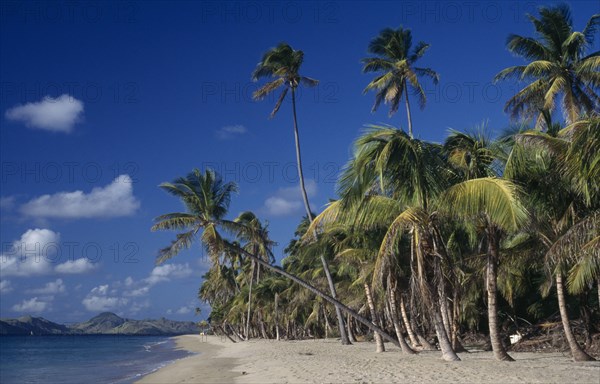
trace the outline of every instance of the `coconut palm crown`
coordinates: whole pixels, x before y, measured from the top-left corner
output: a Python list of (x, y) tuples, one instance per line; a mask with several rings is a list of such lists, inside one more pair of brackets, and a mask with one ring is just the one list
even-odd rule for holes
[(409, 99), (409, 88), (417, 95), (420, 107), (424, 108), (426, 101), (426, 95), (418, 79), (419, 75), (431, 78), (436, 85), (439, 80), (439, 74), (429, 68), (414, 67), (415, 62), (422, 57), (431, 45), (421, 41), (413, 47), (411, 30), (400, 27), (396, 30), (389, 28), (383, 30), (369, 43), (368, 52), (376, 56), (362, 59), (364, 73), (375, 72), (380, 74), (368, 84), (364, 91), (365, 93), (371, 90), (376, 90), (375, 102), (372, 109), (374, 112), (382, 102), (390, 105), (389, 116), (397, 112), (401, 100), (404, 95), (407, 112), (409, 136), (413, 136)]
[(528, 37), (512, 34), (507, 38), (507, 47), (510, 52), (527, 60), (529, 64), (510, 67), (505, 69), (496, 75), (495, 81), (511, 78), (530, 83), (510, 99), (505, 106), (505, 111), (514, 118), (521, 117), (531, 118), (538, 114), (536, 126), (540, 127), (545, 123), (542, 113), (555, 111), (557, 99), (562, 95), (561, 107), (567, 123), (574, 123), (583, 114), (599, 113), (600, 109), (600, 97), (598, 91), (600, 84), (600, 51), (587, 53), (593, 46), (600, 20), (600, 14), (592, 15), (582, 32), (574, 31), (569, 7), (563, 4), (553, 7), (539, 7), (540, 18), (527, 15), (535, 29), (536, 37)]
[(275, 106), (270, 115), (272, 119), (280, 108), (282, 103), (286, 96), (289, 89), (295, 90), (301, 84), (311, 87), (318, 85), (318, 80), (313, 79), (299, 74), (300, 67), (303, 62), (304, 54), (302, 50), (295, 50), (288, 44), (283, 42), (265, 53), (252, 74), (252, 80), (257, 81), (262, 78), (266, 77), (275, 79), (268, 82), (253, 93), (254, 100), (261, 100), (276, 90), (283, 87), (283, 89)]

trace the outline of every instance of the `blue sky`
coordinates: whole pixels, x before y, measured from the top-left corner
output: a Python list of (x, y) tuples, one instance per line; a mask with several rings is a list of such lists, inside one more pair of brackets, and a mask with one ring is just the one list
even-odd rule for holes
[[(253, 102), (250, 95), (259, 86), (249, 76), (265, 50), (284, 40), (306, 54), (302, 74), (321, 80), (318, 88), (302, 90), (298, 98), (299, 123), (310, 200), (316, 212), (335, 194), (335, 177), (351, 153), (351, 144), (365, 124), (382, 123), (406, 127), (404, 109), (389, 119), (385, 106), (371, 114), (373, 95), (361, 93), (372, 77), (361, 73), (360, 59), (366, 57), (368, 43), (383, 27), (411, 27), (414, 41), (424, 40), (432, 46), (419, 64), (435, 69), (442, 77), (438, 86), (423, 82), (429, 100), (425, 110), (412, 109), (416, 137), (441, 142), (450, 128), (465, 130), (486, 121), (490, 129), (499, 131), (510, 124), (502, 105), (518, 88), (518, 84), (492, 84), (493, 75), (506, 67), (523, 63), (505, 50), (507, 34), (532, 35), (532, 28), (525, 16), (542, 3), (527, 1), (452, 2), (210, 2), (3, 2), (0, 6), (0, 96), (1, 206), (0, 317), (14, 317), (27, 313), (62, 322), (81, 321), (107, 309), (132, 318), (166, 317), (192, 321), (201, 276), (209, 267), (198, 246), (160, 267), (153, 265), (157, 250), (168, 244), (175, 233), (152, 233), (149, 229), (155, 216), (181, 209), (180, 203), (156, 187), (196, 168), (211, 167), (241, 186), (229, 210), (232, 216), (250, 209), (269, 222), (278, 261), (303, 212), (297, 187), (290, 103), (286, 102), (273, 120), (267, 119), (276, 99)], [(576, 30), (581, 30), (591, 15), (600, 11), (598, 1), (570, 1)]]

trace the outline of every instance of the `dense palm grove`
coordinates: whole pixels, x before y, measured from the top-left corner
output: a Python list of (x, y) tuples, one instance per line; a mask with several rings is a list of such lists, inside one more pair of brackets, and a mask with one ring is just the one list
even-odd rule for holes
[[(410, 99), (414, 97), (422, 109), (427, 102), (420, 83), (425, 77), (437, 83), (439, 76), (434, 70), (415, 66), (430, 46), (422, 41), (413, 45), (410, 29), (385, 29), (370, 43), (362, 71), (377, 76), (364, 89), (375, 93), (374, 109), (385, 103), (393, 116), (404, 103), (406, 110), (408, 132), (389, 126), (369, 126), (354, 142), (354, 153), (338, 179), (338, 196), (322, 213), (313, 216), (304, 186), (295, 98), (297, 87), (317, 85), (317, 80), (300, 75), (303, 53), (283, 43), (267, 52), (252, 75), (256, 81), (266, 76), (270, 80), (254, 94), (258, 100), (279, 89), (282, 91), (270, 117), (275, 116), (287, 94), (291, 94), (297, 160), (306, 215), (299, 223), (293, 240), (287, 245), (281, 267), (276, 266), (267, 224), (250, 211), (228, 220), (229, 201), (237, 187), (210, 170), (196, 170), (160, 187), (182, 201), (187, 211), (159, 216), (153, 229), (183, 231), (159, 254), (159, 264), (199, 241), (213, 261), (199, 290), (199, 298), (211, 305), (210, 322), (214, 330), (239, 339), (257, 338), (290, 339), (339, 336), (344, 345), (373, 336), (377, 351), (385, 351), (384, 339), (401, 347), (404, 353), (439, 347), (445, 360), (460, 360), (465, 334), (486, 333), (497, 360), (513, 360), (506, 350), (507, 336), (539, 321), (560, 323), (574, 360), (592, 360), (587, 353), (600, 320), (600, 52), (589, 52), (600, 23), (600, 15), (592, 16), (582, 32), (574, 31), (567, 6), (539, 9), (539, 16), (529, 16), (536, 33), (534, 37), (509, 35), (507, 49), (528, 63), (500, 71), (495, 80), (517, 79), (525, 85), (505, 106), (518, 126), (492, 138), (484, 125), (467, 132), (451, 131), (442, 145), (414, 138)], [(583, 332), (572, 331), (575, 318)]]

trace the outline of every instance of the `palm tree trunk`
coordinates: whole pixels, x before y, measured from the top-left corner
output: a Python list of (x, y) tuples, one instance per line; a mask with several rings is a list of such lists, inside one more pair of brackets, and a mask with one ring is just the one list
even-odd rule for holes
[(408, 124), (409, 136), (412, 140), (413, 139), (412, 118), (410, 108), (408, 90), (407, 84), (405, 81), (404, 86), (405, 98), (405, 102), (407, 114)]
[[(312, 222), (314, 218), (310, 206), (305, 186), (301, 156), (300, 147), (300, 141), (297, 121), (295, 87), (291, 87), (293, 116), (294, 122), (294, 131), (297, 163), (299, 179), (302, 196), (308, 219)], [(350, 345), (351, 343), (345, 330), (344, 320), (341, 309), (336, 305), (336, 313), (341, 341), (343, 345)], [(327, 280), (332, 298), (337, 300), (337, 296), (334, 283), (330, 271), (328, 264), (323, 255), (320, 256), (321, 260)]]
[(556, 287), (560, 313), (565, 335), (569, 345), (574, 361), (595, 361), (595, 359), (590, 356), (580, 347), (573, 334), (570, 326), (565, 297), (562, 274), (559, 271), (556, 275)]
[(395, 294), (395, 290), (389, 288), (388, 292), (389, 302), (390, 308), (389, 309), (393, 324), (399, 341), (402, 349), (403, 353), (408, 354), (414, 354), (416, 353), (406, 342), (403, 335), (398, 314), (397, 304)]
[[(461, 360), (453, 349), (443, 321), (441, 303), (438, 290), (436, 287), (432, 287), (430, 282), (424, 282), (425, 286), (425, 290), (429, 296), (428, 300), (431, 305), (432, 318), (435, 330), (438, 340), (443, 359), (447, 361), (459, 361)], [(434, 256), (433, 267), (434, 274), (443, 285), (443, 279), (441, 276), (441, 267), (439, 258)]]
[(324, 300), (337, 307), (354, 318), (359, 322), (374, 332), (378, 332), (382, 337), (401, 349), (399, 342), (379, 327), (375, 325), (369, 320), (339, 301), (316, 288), (300, 278), (276, 266), (272, 265), (255, 255), (250, 253), (244, 249), (235, 247), (237, 248), (235, 250), (256, 261), (260, 265), (268, 269), (293, 281), (314, 294), (320, 297)]
[[(364, 282), (364, 287), (368, 305), (371, 315), (373, 324), (379, 327), (380, 326), (374, 304), (370, 288), (368, 284)], [(376, 352), (379, 353), (385, 352), (385, 347), (381, 336), (378, 332), (374, 332), (374, 337), (376, 344)]]
[(497, 271), (499, 255), (499, 242), (498, 229), (491, 225), (487, 229), (488, 244), (487, 261), (487, 287), (488, 309), (488, 316), (490, 339), (495, 359), (503, 361), (515, 361), (506, 351), (500, 337), (498, 330), (497, 307)]
[(347, 317), (346, 322), (348, 338), (349, 338), (349, 341), (353, 343), (356, 342), (353, 331), (352, 330), (351, 317), (348, 313)]
[(441, 314), (439, 308), (434, 308), (432, 312), (433, 312), (433, 320), (434, 326), (442, 354), (442, 358), (447, 361), (459, 361), (461, 360), (453, 349), (450, 341), (447, 334), (446, 334)]
[(248, 307), (247, 313), (246, 330), (246, 334), (245, 341), (249, 340), (250, 336), (249, 337), (249, 332), (251, 313), (251, 309), (252, 289), (254, 272), (255, 264), (254, 260), (252, 260), (251, 273), (249, 285)]
[[(447, 300), (445, 296), (445, 291), (442, 287), (440, 290), (439, 302), (440, 300), (440, 310), (442, 317), (444, 327), (449, 338), (451, 337), (451, 329), (449, 316), (448, 309)], [(444, 286), (444, 281), (440, 282), (440, 287)]]
[(274, 301), (275, 317), (275, 324), (276, 336), (276, 340), (279, 341), (280, 339), (279, 319), (279, 315), (278, 306), (279, 297), (278, 293), (275, 293)]
[(419, 343), (410, 323), (406, 309), (404, 299), (402, 295), (400, 295), (400, 308), (401, 314), (405, 328), (406, 329), (413, 348), (417, 348), (419, 345)]

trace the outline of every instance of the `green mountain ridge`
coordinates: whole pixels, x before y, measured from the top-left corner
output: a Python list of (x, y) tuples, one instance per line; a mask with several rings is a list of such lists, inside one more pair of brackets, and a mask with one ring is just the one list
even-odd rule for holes
[(169, 320), (164, 318), (154, 320), (150, 319), (138, 320), (123, 318), (113, 313), (108, 312), (104, 312), (84, 322), (67, 325), (57, 324), (41, 317), (24, 316), (17, 319), (0, 319), (0, 336), (17, 335), (100, 335), (104, 334), (111, 335), (117, 334), (130, 335), (175, 335), (196, 333), (200, 331), (197, 324), (193, 322), (186, 322)]

